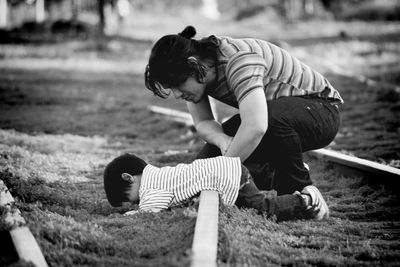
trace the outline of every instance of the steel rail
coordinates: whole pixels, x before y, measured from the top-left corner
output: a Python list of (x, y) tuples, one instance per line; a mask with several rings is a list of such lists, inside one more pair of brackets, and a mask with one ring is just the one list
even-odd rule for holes
[(311, 151), (307, 152), (308, 153), (319, 158), (323, 158), (333, 163), (340, 168), (342, 173), (347, 174), (355, 175), (359, 175), (372, 178), (379, 177), (381, 181), (391, 181), (395, 182), (400, 179), (400, 169), (389, 166), (372, 161), (341, 153), (333, 150), (325, 149), (319, 149)]

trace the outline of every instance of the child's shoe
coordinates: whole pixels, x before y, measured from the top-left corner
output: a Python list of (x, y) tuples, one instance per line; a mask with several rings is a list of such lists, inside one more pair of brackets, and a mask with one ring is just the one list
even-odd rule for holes
[(307, 213), (310, 213), (313, 218), (317, 220), (321, 220), (324, 219), (329, 218), (329, 209), (322, 195), (318, 189), (318, 188), (312, 185), (307, 186), (302, 189), (301, 193), (302, 195), (306, 195), (309, 196), (309, 203), (307, 203)]

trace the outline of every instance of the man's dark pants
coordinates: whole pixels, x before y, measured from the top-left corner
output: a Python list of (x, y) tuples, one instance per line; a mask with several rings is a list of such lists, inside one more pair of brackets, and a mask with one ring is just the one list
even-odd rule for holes
[[(328, 145), (334, 138), (338, 131), (340, 121), (338, 108), (327, 100), (309, 97), (284, 97), (276, 100), (267, 101), (268, 107), (268, 129), (257, 148), (244, 163), (254, 178), (256, 185), (261, 189), (275, 189), (279, 195), (284, 194), (291, 194), (296, 190), (300, 190), (306, 186), (312, 184), (308, 169), (304, 167), (302, 153), (307, 151), (324, 147)], [(235, 135), (241, 122), (239, 114), (232, 117), (223, 124), (223, 129), (226, 134), (230, 136)], [(221, 155), (220, 149), (214, 145), (206, 144), (199, 153), (197, 158), (207, 158)], [(275, 172), (271, 176), (271, 170)], [(272, 177), (270, 181), (267, 176)]]
[(298, 194), (286, 194), (277, 196), (275, 191), (260, 191), (255, 184), (251, 175), (246, 167), (242, 163), (242, 173), (240, 181), (240, 187), (238, 197), (235, 203), (238, 207), (251, 208), (256, 209), (261, 214), (266, 215), (271, 218), (274, 218), (278, 221), (298, 219), (311, 218), (309, 213), (307, 211), (307, 206), (303, 198)]

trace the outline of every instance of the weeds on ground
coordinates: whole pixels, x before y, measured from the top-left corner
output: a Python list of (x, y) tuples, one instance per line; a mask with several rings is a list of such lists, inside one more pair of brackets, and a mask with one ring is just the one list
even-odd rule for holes
[[(90, 266), (130, 266), (134, 263), (143, 266), (186, 266), (190, 258), (190, 250), (196, 217), (185, 207), (155, 214), (145, 213), (127, 217), (121, 214), (128, 210), (137, 209), (136, 205), (125, 205), (119, 208), (113, 208), (106, 202), (101, 176), (106, 161), (105, 156), (115, 154), (114, 146), (95, 138), (70, 136), (31, 136), (12, 131), (2, 131), (0, 166), (0, 177), (5, 183), (17, 201), (17, 206), (21, 211), (44, 253), (46, 260), (53, 266), (85, 265)], [(383, 185), (372, 186), (361, 179), (338, 175), (335, 170), (325, 162), (307, 159), (312, 171), (312, 177), (323, 193), (331, 209), (331, 218), (322, 222), (301, 220), (277, 223), (257, 214), (254, 210), (221, 207), (220, 219), (218, 260), (221, 266), (306, 265), (390, 265), (400, 262), (399, 252), (400, 204), (398, 196)], [(172, 156), (161, 153), (153, 154), (151, 159), (161, 165), (189, 161), (194, 155), (191, 151), (184, 156), (173, 151)], [(60, 172), (66, 165), (72, 173), (87, 179), (67, 183), (64, 179), (46, 179), (55, 172)], [(63, 146), (63, 140), (70, 138), (82, 146)], [(70, 161), (69, 153), (79, 155), (87, 161)], [(58, 165), (52, 161), (57, 153), (61, 154)], [(48, 175), (33, 171), (42, 166)], [(16, 168), (22, 163), (27, 164), (22, 168)], [(85, 144), (92, 149), (84, 149)]]
[[(105, 197), (102, 180), (102, 171), (106, 163), (116, 151), (110, 150), (106, 141), (97, 137), (83, 137), (70, 135), (64, 136), (44, 135), (32, 136), (12, 131), (0, 130), (1, 153), (0, 158), (0, 177), (6, 184), (39, 244), (48, 263), (52, 266), (74, 266), (78, 265), (93, 266), (130, 266), (134, 265), (147, 266), (182, 266), (188, 263), (195, 222), (195, 217), (186, 212), (187, 208), (177, 208), (171, 211), (156, 213), (142, 213), (132, 216), (122, 216), (129, 209), (137, 209), (136, 205), (127, 204), (119, 208), (111, 208)], [(68, 172), (82, 178), (69, 181)], [(58, 174), (62, 179), (49, 179)]]
[(310, 162), (314, 182), (321, 190), (326, 199), (331, 210), (331, 218), (322, 221), (306, 220), (300, 220), (277, 223), (257, 214), (254, 210), (240, 210), (234, 207), (224, 209), (220, 214), (220, 236), (219, 245), (220, 249), (218, 258), (221, 266), (260, 266), (273, 265), (308, 266), (312, 265), (323, 266), (334, 266), (343, 265), (358, 266), (362, 265), (377, 266), (388, 266), (400, 263), (400, 237), (399, 233), (400, 225), (400, 200), (395, 192), (391, 191), (383, 185), (372, 186), (361, 179), (346, 177), (338, 174), (326, 162), (322, 164), (314, 160)]

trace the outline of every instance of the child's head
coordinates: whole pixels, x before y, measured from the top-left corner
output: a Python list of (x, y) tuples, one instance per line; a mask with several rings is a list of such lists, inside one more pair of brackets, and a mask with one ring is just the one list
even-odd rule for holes
[(121, 206), (123, 202), (129, 201), (129, 190), (131, 189), (132, 183), (126, 176), (130, 176), (141, 175), (147, 163), (143, 160), (132, 154), (125, 154), (116, 158), (109, 163), (106, 167), (104, 173), (104, 186), (107, 198), (110, 204), (115, 207), (117, 206)]
[(196, 34), (196, 29), (192, 26), (187, 26), (180, 34), (166, 35), (156, 42), (152, 49), (148, 64), (145, 73), (145, 81), (146, 87), (157, 95), (163, 98), (167, 98), (169, 94), (165, 90), (165, 88), (171, 88), (179, 85), (186, 81), (189, 76), (194, 76), (199, 82), (205, 77), (205, 67), (201, 60), (211, 60), (215, 62), (217, 58), (217, 54), (218, 40), (213, 36), (199, 40), (192, 39)]

